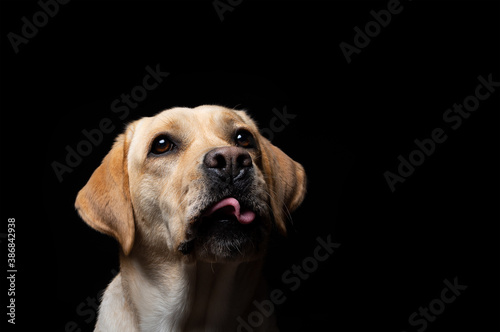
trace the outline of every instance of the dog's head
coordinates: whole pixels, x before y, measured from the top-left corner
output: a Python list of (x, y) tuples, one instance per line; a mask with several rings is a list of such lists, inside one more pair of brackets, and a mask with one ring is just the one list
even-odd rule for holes
[(78, 194), (75, 205), (81, 217), (92, 227), (117, 239), (125, 255), (129, 254), (134, 247), (139, 246), (168, 251), (164, 255), (180, 255), (187, 258), (208, 261), (222, 261), (251, 260), (261, 256), (268, 236), (274, 224), (281, 232), (286, 233), (285, 221), (291, 211), (298, 207), (304, 198), (306, 177), (302, 166), (290, 158), (260, 134), (255, 124), (246, 113), (217, 106), (202, 106), (195, 108), (175, 108), (164, 111), (153, 117), (143, 118), (130, 124), (124, 133), (119, 136), (111, 150), (85, 186)]

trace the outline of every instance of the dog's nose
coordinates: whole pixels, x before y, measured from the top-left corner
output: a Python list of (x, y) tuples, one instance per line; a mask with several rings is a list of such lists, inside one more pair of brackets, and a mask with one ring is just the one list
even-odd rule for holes
[(252, 166), (252, 160), (250, 154), (244, 149), (240, 147), (229, 146), (227, 147), (222, 147), (213, 149), (206, 154), (203, 162), (208, 171), (213, 172), (225, 181), (234, 181), (245, 175)]

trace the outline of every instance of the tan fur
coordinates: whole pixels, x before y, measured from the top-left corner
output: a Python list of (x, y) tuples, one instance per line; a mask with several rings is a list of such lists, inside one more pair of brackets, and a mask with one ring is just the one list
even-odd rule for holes
[[(102, 300), (96, 331), (129, 331), (234, 330), (237, 325), (235, 317), (239, 316), (245, 319), (253, 309), (252, 300), (266, 298), (265, 285), (260, 276), (267, 238), (256, 252), (244, 252), (238, 260), (227, 261), (195, 252), (191, 255), (183, 255), (177, 248), (188, 239), (189, 230), (203, 206), (211, 195), (200, 167), (204, 155), (213, 148), (234, 145), (233, 136), (235, 129), (244, 128), (253, 134), (258, 148), (249, 152), (255, 167), (255, 177), (247, 195), (252, 195), (264, 220), (273, 220), (282, 233), (286, 233), (286, 220), (290, 212), (297, 208), (304, 198), (306, 178), (303, 168), (260, 134), (254, 122), (245, 112), (232, 110), (218, 106), (205, 105), (194, 108), (174, 108), (131, 123), (117, 139), (111, 150), (78, 195), (75, 205), (82, 219), (95, 229), (117, 239), (121, 247), (121, 272), (108, 287)], [(149, 151), (152, 140), (160, 133), (167, 133), (182, 143), (174, 154), (162, 157), (150, 156)], [(266, 330), (275, 327), (272, 316), (259, 328)], [(271, 228), (272, 224), (263, 222), (264, 226)]]

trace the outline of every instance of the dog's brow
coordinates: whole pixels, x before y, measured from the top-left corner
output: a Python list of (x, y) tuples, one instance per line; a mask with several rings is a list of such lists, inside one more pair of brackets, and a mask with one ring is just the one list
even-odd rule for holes
[(171, 118), (167, 118), (159, 117), (158, 119), (165, 127), (173, 129), (178, 129), (179, 126), (177, 122)]
[(222, 122), (225, 126), (234, 127), (238, 126), (240, 123), (245, 124), (247, 123), (238, 115), (235, 112), (227, 111), (220, 114), (220, 117), (218, 117), (218, 120)]
[(237, 112), (240, 110), (232, 109), (233, 110), (232, 114), (240, 121), (246, 124), (246, 122), (244, 118), (239, 114)]

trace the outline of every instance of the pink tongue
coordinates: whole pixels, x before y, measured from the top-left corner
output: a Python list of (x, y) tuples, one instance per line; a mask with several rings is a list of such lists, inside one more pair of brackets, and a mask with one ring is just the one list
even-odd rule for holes
[(224, 213), (230, 215), (234, 215), (241, 224), (248, 224), (252, 222), (255, 218), (255, 212), (248, 210), (240, 211), (240, 205), (237, 199), (231, 197), (224, 199), (217, 203), (208, 210), (205, 214), (205, 216), (211, 215), (220, 209), (224, 209)]

